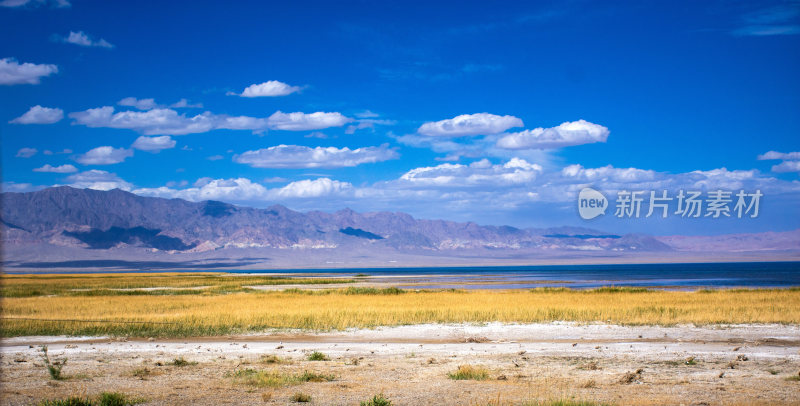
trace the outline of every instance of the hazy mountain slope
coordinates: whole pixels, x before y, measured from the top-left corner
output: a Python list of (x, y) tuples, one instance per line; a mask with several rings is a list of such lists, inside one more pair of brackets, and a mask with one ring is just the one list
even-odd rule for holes
[(183, 251), (204, 251), (224, 247), (331, 248), (367, 244), (401, 250), (440, 250), (476, 248), (511, 249), (533, 248), (574, 250), (669, 250), (668, 246), (648, 236), (635, 235), (619, 236), (590, 229), (574, 228), (544, 229), (520, 229), (508, 226), (482, 226), (471, 222), (463, 223), (439, 220), (418, 220), (405, 213), (359, 213), (346, 209), (332, 213), (318, 212), (300, 213), (279, 205), (261, 209), (241, 207), (215, 201), (189, 202), (184, 200), (143, 197), (119, 190), (103, 191), (57, 187), (29, 193), (2, 193), (0, 215), (4, 243), (41, 243), (98, 249), (106, 249), (120, 245)]

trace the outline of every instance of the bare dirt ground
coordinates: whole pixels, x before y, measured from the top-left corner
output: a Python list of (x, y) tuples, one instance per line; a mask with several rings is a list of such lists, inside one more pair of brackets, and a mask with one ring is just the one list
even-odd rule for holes
[[(631, 404), (705, 405), (800, 404), (800, 326), (754, 325), (703, 327), (628, 327), (598, 324), (553, 323), (524, 325), (423, 325), (323, 333), (282, 331), (261, 335), (175, 339), (130, 339), (120, 338), (20, 337), (1, 340), (2, 405), (21, 405), (74, 395), (91, 396), (104, 391), (116, 391), (145, 399), (147, 405), (204, 404), (290, 404), (292, 395), (299, 392), (311, 395), (311, 404), (355, 405), (381, 392), (396, 405), (454, 405), (519, 404), (530, 401), (557, 399), (590, 400), (622, 405)], [(255, 387), (236, 381), (230, 375), (244, 368), (292, 373), (308, 371), (334, 375), (334, 380), (273, 387)], [(68, 379), (52, 381), (42, 361), (40, 345), (48, 345), (51, 359), (68, 359), (63, 371)], [(451, 380), (447, 375), (463, 364), (486, 367), (490, 373), (487, 380)], [(319, 350), (331, 359), (327, 361), (308, 361), (308, 354)], [(276, 354), (287, 362), (269, 363), (262, 357)], [(190, 365), (176, 366), (171, 363), (182, 356)]]

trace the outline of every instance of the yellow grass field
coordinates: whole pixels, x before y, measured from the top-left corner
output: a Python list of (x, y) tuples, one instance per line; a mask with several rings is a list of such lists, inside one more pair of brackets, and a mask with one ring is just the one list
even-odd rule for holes
[[(800, 289), (784, 289), (672, 291), (614, 288), (587, 290), (552, 289), (516, 290), (411, 290), (364, 288), (310, 290), (260, 291), (248, 289), (246, 284), (331, 283), (329, 280), (207, 275), (179, 275), (2, 276), (2, 336), (39, 335), (119, 335), (145, 337), (180, 337), (258, 332), (273, 329), (298, 329), (321, 330), (428, 323), (491, 322), (525, 323), (559, 321), (590, 322), (642, 325), (766, 323), (800, 324)], [(144, 288), (153, 287), (202, 288), (149, 291), (113, 291), (121, 286)], [(78, 291), (66, 289), (63, 286), (81, 286), (91, 289)]]

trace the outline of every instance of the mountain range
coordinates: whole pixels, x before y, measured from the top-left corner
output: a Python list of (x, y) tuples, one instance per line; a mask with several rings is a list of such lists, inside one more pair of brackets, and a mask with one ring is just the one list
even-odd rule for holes
[(140, 263), (193, 268), (215, 263), (222, 267), (257, 267), (393, 266), (506, 263), (523, 264), (558, 259), (583, 258), (589, 261), (644, 258), (674, 260), (704, 252), (768, 253), (795, 259), (800, 249), (800, 231), (706, 237), (656, 237), (638, 234), (620, 235), (586, 228), (564, 227), (543, 229), (479, 225), (475, 223), (417, 219), (407, 214), (388, 212), (359, 213), (346, 209), (331, 213), (317, 211), (297, 212), (277, 204), (263, 209), (237, 206), (217, 201), (190, 202), (185, 200), (144, 197), (120, 190), (101, 191), (63, 186), (26, 193), (0, 193), (0, 231), (2, 235), (4, 268), (43, 268), (93, 266), (137, 267)]

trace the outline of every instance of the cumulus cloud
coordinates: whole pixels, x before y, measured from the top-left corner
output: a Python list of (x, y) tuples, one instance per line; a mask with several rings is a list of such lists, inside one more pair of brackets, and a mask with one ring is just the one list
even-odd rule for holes
[(143, 188), (132, 191), (139, 195), (169, 198), (181, 198), (192, 201), (217, 200), (254, 203), (281, 200), (291, 200), (317, 198), (325, 196), (344, 196), (352, 194), (353, 188), (352, 184), (327, 178), (309, 179), (292, 182), (283, 187), (269, 189), (260, 184), (245, 178), (217, 179), (202, 178), (196, 181), (193, 187), (178, 189), (167, 186), (156, 188)]
[(399, 158), (398, 153), (385, 144), (377, 147), (365, 147), (353, 149), (346, 147), (340, 149), (333, 147), (310, 147), (295, 145), (280, 145), (252, 151), (247, 151), (234, 157), (234, 162), (245, 164), (259, 168), (328, 168), (351, 167), (366, 163), (372, 163)]
[(71, 31), (68, 35), (63, 37), (59, 37), (60, 40), (66, 43), (87, 47), (97, 47), (110, 49), (115, 47), (103, 38), (96, 40), (92, 38), (87, 34), (82, 31)]
[(181, 135), (206, 132), (217, 129), (243, 129), (257, 131), (266, 129), (266, 120), (249, 117), (235, 117), (223, 115), (217, 115), (207, 112), (190, 117), (171, 109), (156, 108), (146, 111), (125, 111), (115, 112), (114, 108), (110, 106), (99, 107), (69, 114), (76, 124), (84, 125), (90, 127), (102, 127), (134, 130), (147, 135)]
[(785, 161), (777, 165), (772, 166), (771, 170), (776, 173), (791, 172), (800, 172), (800, 161)]
[(479, 113), (475, 114), (465, 114), (449, 119), (433, 122), (428, 122), (419, 127), (418, 133), (426, 136), (449, 137), (454, 137), (497, 134), (514, 127), (521, 127), (524, 125), (521, 119), (510, 115), (502, 116), (486, 113)]
[(268, 97), (285, 96), (299, 91), (302, 89), (297, 86), (291, 86), (282, 82), (273, 80), (272, 80), (258, 84), (253, 84), (244, 89), (244, 91), (240, 94), (229, 92), (226, 94), (230, 95), (234, 95), (251, 98), (258, 97)]
[(308, 198), (319, 197), (343, 194), (351, 191), (353, 187), (350, 183), (333, 180), (326, 178), (319, 178), (314, 180), (303, 180), (290, 183), (284, 187), (277, 190), (275, 194), (282, 198)]
[(66, 180), (70, 182), (70, 186), (77, 188), (85, 188), (99, 190), (106, 190), (119, 189), (129, 191), (133, 188), (133, 185), (120, 178), (114, 173), (110, 173), (106, 171), (98, 170), (93, 169), (68, 176)]
[(39, 151), (35, 148), (23, 147), (17, 151), (16, 157), (23, 158), (29, 158), (37, 154), (38, 152)]
[(39, 105), (31, 107), (25, 114), (10, 121), (10, 123), (19, 124), (50, 124), (58, 122), (63, 118), (64, 114), (63, 109), (43, 107)]
[(159, 136), (153, 137), (139, 136), (132, 145), (132, 148), (155, 153), (161, 152), (159, 151), (172, 148), (176, 146), (176, 142), (169, 136)]
[[(595, 186), (611, 199), (618, 190), (641, 191), (655, 191), (668, 190), (673, 197), (678, 189), (707, 191), (720, 189), (734, 192), (743, 189), (751, 193), (757, 189), (770, 196), (786, 193), (800, 193), (800, 181), (786, 181), (763, 175), (756, 170), (729, 170), (725, 168), (681, 173), (669, 173), (637, 168), (617, 168), (610, 166), (591, 168), (575, 165), (549, 171), (530, 161), (518, 157), (499, 162), (483, 159), (467, 164), (446, 164), (412, 169), (395, 179), (357, 187), (349, 183), (324, 176), (292, 182), (282, 187), (269, 188), (245, 178), (221, 179), (201, 178), (190, 188), (178, 183), (171, 183), (163, 187), (133, 190), (138, 194), (198, 201), (212, 199), (263, 207), (282, 200), (293, 207), (311, 210), (330, 210), (348, 206), (363, 210), (402, 210), (433, 218), (459, 218), (463, 220), (473, 220), (487, 214), (486, 207), (492, 208), (492, 214), (512, 213), (546, 205), (551, 208), (573, 209), (578, 191), (585, 186)], [(286, 182), (286, 179), (269, 178), (263, 182)]]
[(497, 147), (505, 149), (517, 150), (522, 149), (552, 149), (591, 143), (606, 142), (609, 132), (608, 128), (581, 119), (573, 122), (565, 122), (556, 127), (548, 128), (538, 128), (505, 135), (497, 141)]
[(169, 187), (149, 188), (145, 188), (134, 190), (134, 193), (147, 196), (170, 198), (180, 198), (193, 201), (212, 200), (218, 200), (238, 202), (247, 201), (261, 201), (265, 199), (267, 195), (267, 188), (246, 178), (218, 179), (202, 178), (197, 181), (193, 187), (182, 189), (174, 189)]
[(84, 165), (105, 165), (116, 164), (122, 162), (127, 158), (133, 156), (133, 150), (122, 148), (114, 148), (110, 146), (102, 146), (93, 149), (77, 157), (76, 161)]
[(334, 127), (340, 127), (354, 120), (336, 112), (317, 112), (308, 114), (300, 112), (284, 113), (278, 110), (267, 119), (270, 128), (279, 130), (298, 131), (316, 130)]
[(50, 75), (58, 72), (58, 66), (51, 64), (20, 63), (12, 58), (4, 58), (0, 60), (0, 85), (33, 84), (39, 84), (42, 77), (46, 77)]
[(68, 114), (76, 124), (92, 127), (100, 127), (124, 129), (130, 129), (148, 135), (181, 135), (206, 132), (219, 129), (240, 130), (249, 130), (255, 132), (260, 132), (270, 129), (297, 131), (314, 130), (343, 125), (352, 120), (338, 113), (331, 113), (319, 112), (307, 114), (299, 112), (293, 113), (283, 113), (279, 111), (268, 118), (261, 118), (241, 116), (216, 115), (210, 112), (206, 112), (193, 116), (188, 116), (167, 108), (155, 108), (145, 111), (123, 111), (115, 112), (114, 107), (105, 106)]
[(616, 168), (610, 165), (598, 168), (585, 168), (579, 164), (573, 164), (562, 169), (561, 174), (564, 178), (587, 182), (612, 182), (619, 183), (630, 182), (630, 183), (654, 180), (656, 176), (655, 171), (632, 168)]
[(512, 185), (519, 185), (531, 183), (544, 170), (540, 165), (530, 163), (520, 158), (513, 158), (503, 164), (492, 164), (487, 158), (467, 165), (447, 163), (432, 167), (423, 167), (412, 169), (401, 176), (399, 180), (401, 184), (414, 186), (437, 187), (454, 187), (477, 186), (502, 187)]
[(73, 173), (78, 171), (76, 167), (70, 164), (66, 164), (54, 167), (46, 163), (43, 167), (33, 169), (34, 172), (38, 172), (61, 173)]
[(757, 160), (800, 160), (800, 152), (791, 152), (785, 153), (774, 151), (769, 151), (765, 153), (757, 156)]

